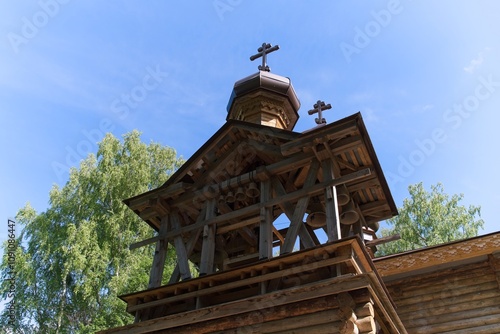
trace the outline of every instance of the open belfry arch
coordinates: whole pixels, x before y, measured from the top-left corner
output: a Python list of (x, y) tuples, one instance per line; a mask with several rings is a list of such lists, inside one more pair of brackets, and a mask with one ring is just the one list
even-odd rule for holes
[[(236, 82), (228, 104), (227, 121), (163, 186), (123, 201), (158, 233), (155, 237), (132, 245), (131, 249), (155, 243), (156, 249), (147, 290), (121, 296), (136, 321), (133, 325), (107, 330), (106, 333), (394, 333), (406, 333), (384, 285), (371, 262), (371, 249), (377, 242), (375, 235), (379, 221), (393, 217), (397, 211), (361, 116), (357, 113), (327, 125), (322, 113), (332, 107), (320, 100), (308, 113), (317, 115), (315, 127), (302, 133), (292, 131), (299, 117), (300, 102), (289, 79), (270, 72), (266, 56), (279, 48), (264, 42), (251, 60), (262, 58), (258, 72)], [(162, 285), (167, 247), (175, 247), (177, 263), (167, 285)], [(279, 229), (275, 220), (287, 218), (287, 227)], [(197, 268), (199, 277), (191, 277), (191, 264)]]

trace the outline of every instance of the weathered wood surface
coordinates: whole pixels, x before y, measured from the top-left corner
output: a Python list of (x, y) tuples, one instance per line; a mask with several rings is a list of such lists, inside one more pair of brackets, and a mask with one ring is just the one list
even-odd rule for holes
[(410, 276), (387, 282), (388, 289), (398, 308), (398, 312), (409, 333), (500, 333), (500, 291), (497, 279), (497, 273), (491, 263), (483, 257), (481, 261), (469, 264), (455, 266), (449, 269), (440, 270), (427, 273), (414, 273)]
[[(392, 304), (379, 279), (374, 273), (369, 259), (358, 237), (344, 240), (293, 253), (265, 261), (260, 261), (248, 266), (209, 275), (121, 297), (130, 303), (128, 310), (132, 312), (151, 313), (155, 309), (155, 318), (124, 327), (109, 330), (101, 333), (153, 333), (159, 331), (163, 333), (210, 333), (240, 329), (255, 328), (252, 333), (261, 333), (264, 327), (268, 333), (304, 332), (325, 332), (328, 327), (331, 333), (336, 333), (345, 328), (346, 320), (339, 312), (340, 303), (344, 303), (348, 291), (349, 308), (356, 316), (351, 319), (356, 328), (367, 328), (371, 323), (369, 318), (373, 312), (378, 320), (392, 333), (407, 333), (399, 322)], [(258, 283), (270, 280), (283, 277), (288, 283), (283, 285), (279, 290), (258, 295)], [(345, 262), (352, 272), (341, 276), (333, 277), (326, 271), (325, 276), (319, 277), (313, 273), (320, 273), (322, 268), (328, 268)], [(173, 314), (161, 315), (157, 310), (176, 310), (182, 301), (191, 301), (196, 300), (204, 300), (197, 303), (198, 308), (185, 309)], [(287, 321), (284, 317), (290, 312), (297, 315), (297, 319)], [(251, 292), (247, 294), (238, 288), (246, 289)], [(367, 303), (374, 305), (372, 311)], [(325, 300), (332, 301), (325, 306)], [(350, 252), (345, 251), (347, 247), (351, 248)], [(332, 313), (326, 312), (331, 309)]]

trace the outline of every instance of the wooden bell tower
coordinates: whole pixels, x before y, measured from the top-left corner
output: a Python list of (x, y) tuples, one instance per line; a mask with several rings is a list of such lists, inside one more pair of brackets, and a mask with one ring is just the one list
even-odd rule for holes
[[(371, 261), (369, 246), (380, 221), (398, 214), (362, 119), (359, 113), (326, 125), (321, 113), (330, 107), (320, 100), (308, 114), (318, 113), (317, 126), (304, 133), (292, 132), (297, 121), (300, 103), (289, 79), (269, 72), (266, 56), (279, 47), (264, 43), (251, 59), (263, 58), (258, 72), (235, 83), (228, 105), (227, 121), (162, 187), (123, 201), (157, 232), (157, 236), (130, 246), (134, 248), (156, 243), (148, 290), (128, 294), (120, 297), (127, 303), (127, 311), (135, 316), (136, 324), (110, 330), (105, 333), (233, 333), (242, 328), (254, 333), (279, 333), (294, 330), (318, 333), (374, 333), (378, 328), (383, 333), (406, 333)], [(177, 265), (167, 285), (161, 286), (167, 247), (174, 247), (177, 255)], [(274, 222), (283, 214), (290, 221), (286, 228), (278, 229)], [(190, 263), (197, 268), (198, 274), (192, 277)]]

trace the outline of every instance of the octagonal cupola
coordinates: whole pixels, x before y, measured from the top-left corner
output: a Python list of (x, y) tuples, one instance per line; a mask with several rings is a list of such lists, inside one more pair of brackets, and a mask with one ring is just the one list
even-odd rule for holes
[(300, 102), (289, 78), (280, 76), (270, 72), (270, 69), (266, 62), (267, 54), (279, 49), (279, 46), (272, 46), (267, 43), (263, 43), (256, 54), (250, 57), (250, 61), (262, 57), (262, 65), (259, 65), (259, 72), (251, 75), (236, 82), (227, 106), (228, 113), (227, 120), (234, 119), (292, 131), (299, 118), (298, 110), (300, 107)]

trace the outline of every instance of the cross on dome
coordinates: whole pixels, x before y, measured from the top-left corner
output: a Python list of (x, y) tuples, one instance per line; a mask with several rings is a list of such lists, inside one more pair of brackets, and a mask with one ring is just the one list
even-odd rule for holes
[(322, 111), (326, 110), (331, 109), (331, 104), (326, 104), (326, 106), (324, 101), (319, 100), (315, 103), (313, 107), (314, 109), (309, 110), (308, 113), (310, 115), (314, 115), (312, 114), (318, 113), (318, 118), (315, 118), (315, 122), (318, 124), (326, 124), (326, 119), (322, 117)]
[(261, 47), (258, 48), (258, 53), (254, 55), (251, 56), (250, 59), (252, 61), (258, 58), (262, 57), (262, 65), (259, 65), (258, 68), (259, 70), (264, 71), (270, 72), (270, 68), (267, 64), (267, 54), (268, 54), (279, 49), (279, 45), (271, 46), (271, 44), (269, 43), (263, 43)]

